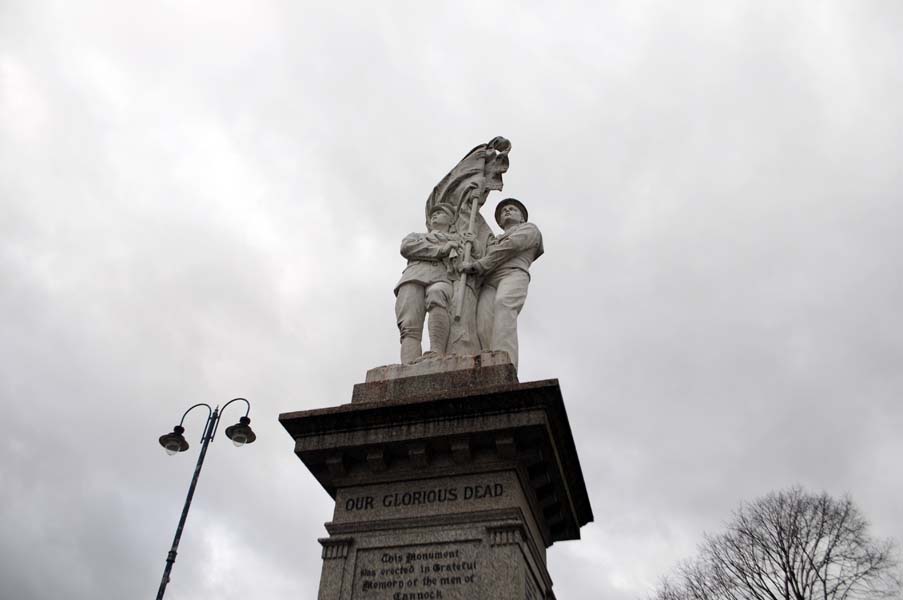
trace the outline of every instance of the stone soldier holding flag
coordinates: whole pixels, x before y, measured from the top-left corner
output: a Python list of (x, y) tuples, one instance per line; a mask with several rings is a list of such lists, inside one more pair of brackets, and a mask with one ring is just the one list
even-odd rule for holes
[(462, 266), (463, 271), (483, 276), (477, 307), (477, 326), (481, 346), (484, 351), (506, 351), (516, 368), (518, 363), (517, 318), (525, 303), (530, 279), (529, 268), (544, 252), (541, 232), (535, 224), (527, 222), (528, 214), (526, 207), (517, 199), (509, 198), (499, 203), (495, 211), (495, 219), (504, 230), (503, 234), (490, 240), (485, 255), (477, 260), (465, 262)]
[[(490, 191), (503, 189), (502, 175), (508, 170), (511, 143), (501, 136), (474, 148), (435, 186), (425, 205), (429, 233), (410, 233), (402, 242), (401, 253), (409, 262), (396, 288), (396, 319), (401, 339), (401, 362), (407, 364), (424, 357), (448, 354), (471, 355), (486, 351), (505, 351), (514, 365), (518, 363), (517, 318), (525, 302), (530, 279), (529, 266), (543, 254), (542, 236), (538, 228), (527, 220), (527, 208), (519, 201), (510, 197), (499, 203), (495, 213), (496, 222), (505, 230), (498, 237), (494, 235), (480, 213)], [(422, 355), (421, 341), (424, 323), (427, 313), (431, 351)]]
[(421, 342), (425, 316), (429, 315), (428, 328), (430, 343), (429, 355), (445, 355), (449, 336), (449, 307), (453, 293), (452, 278), (457, 276), (451, 261), (456, 257), (461, 237), (448, 231), (454, 218), (454, 211), (448, 204), (436, 204), (430, 211), (428, 223), (429, 233), (411, 233), (402, 240), (401, 253), (409, 262), (395, 288), (396, 300), (396, 317), (401, 339), (401, 363), (410, 363), (421, 357), (422, 351)]

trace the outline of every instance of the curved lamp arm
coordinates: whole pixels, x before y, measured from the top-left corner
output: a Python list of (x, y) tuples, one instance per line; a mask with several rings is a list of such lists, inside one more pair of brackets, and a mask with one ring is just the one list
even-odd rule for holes
[[(199, 403), (190, 407), (184, 412), (179, 424), (180, 427), (182, 427), (185, 419), (189, 412), (198, 407), (202, 406), (208, 408), (208, 421), (213, 415), (213, 409), (208, 404), (204, 403)], [(207, 432), (207, 427), (205, 427), (202, 436), (202, 442)]]
[[(244, 416), (247, 417), (250, 411), (250, 404), (248, 400), (242, 397), (238, 397), (231, 400), (224, 405), (219, 411), (220, 419), (224, 412), (227, 407), (232, 403), (238, 401), (244, 402), (247, 406), (246, 411)], [(218, 420), (214, 427), (213, 433), (211, 434), (211, 438), (213, 437), (218, 429), (219, 419)]]
[(239, 398), (235, 398), (226, 403), (220, 411), (221, 415), (229, 405), (234, 402), (238, 401), (242, 401), (247, 405), (247, 409), (244, 416), (248, 416), (250, 409), (250, 404), (248, 400), (244, 398), (240, 397)]

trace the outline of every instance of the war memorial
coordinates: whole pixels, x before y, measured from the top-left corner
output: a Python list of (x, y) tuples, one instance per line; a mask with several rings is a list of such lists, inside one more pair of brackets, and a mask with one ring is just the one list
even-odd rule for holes
[[(400, 363), (369, 369), (363, 383), (354, 384), (349, 402), (321, 409), (284, 413), (279, 420), (294, 440), (294, 452), (336, 503), (331, 520), (324, 525), (329, 536), (321, 538), (323, 564), (318, 596), (320, 600), (429, 600), (437, 599), (550, 600), (555, 598), (545, 554), (557, 542), (579, 539), (581, 527), (594, 519), (558, 381), (554, 379), (521, 383), (518, 379), (517, 318), (527, 299), (531, 264), (543, 255), (542, 235), (522, 201), (511, 198), (500, 200), (491, 214), (501, 230), (494, 233), (481, 212), (491, 191), (500, 191), (509, 165), (510, 141), (498, 137), (471, 150), (435, 187), (425, 203), (426, 230), (404, 236), (400, 250), (408, 264), (395, 288), (397, 322), (400, 335)], [(422, 352), (425, 327), (430, 350)]]

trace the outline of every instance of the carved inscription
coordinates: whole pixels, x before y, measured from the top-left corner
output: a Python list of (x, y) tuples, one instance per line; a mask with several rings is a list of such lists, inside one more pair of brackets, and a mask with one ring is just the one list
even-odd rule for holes
[(463, 502), (493, 498), (499, 498), (505, 494), (505, 486), (501, 483), (484, 484), (457, 486), (437, 487), (401, 492), (392, 492), (376, 496), (369, 494), (358, 495), (347, 498), (344, 503), (344, 508), (346, 512), (371, 510), (377, 507), (394, 508)]
[(408, 480), (344, 487), (337, 490), (333, 519), (334, 523), (370, 522), (383, 519), (409, 518), (422, 516), (437, 517), (444, 515), (518, 507), (524, 510), (528, 509), (517, 474), (513, 471), (504, 471), (468, 475), (441, 477), (412, 481)]
[(359, 550), (357, 557), (354, 591), (354, 599), (381, 600), (461, 600), (477, 597), (479, 580), (478, 571), (480, 567), (475, 543), (446, 543), (396, 548)]

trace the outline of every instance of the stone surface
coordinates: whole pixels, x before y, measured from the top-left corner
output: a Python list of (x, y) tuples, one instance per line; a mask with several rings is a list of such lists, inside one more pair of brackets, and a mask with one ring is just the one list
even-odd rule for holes
[(511, 360), (505, 352), (484, 352), (476, 355), (444, 355), (424, 357), (416, 362), (409, 364), (395, 364), (376, 367), (367, 371), (365, 381), (366, 383), (416, 376), (463, 370), (477, 369), (485, 367), (510, 364)]
[(392, 399), (397, 400), (425, 397), (451, 390), (457, 392), (469, 389), (479, 389), (484, 387), (517, 383), (517, 374), (506, 353), (496, 352), (465, 356), (449, 355), (427, 358), (409, 365), (388, 365), (368, 370), (365, 383), (354, 385), (351, 402), (379, 402)]
[[(336, 502), (332, 520), (326, 526), (329, 536), (323, 539), (323, 565), (319, 599), (382, 599), (403, 600), (434, 598), (553, 599), (552, 583), (546, 568), (546, 548), (556, 542), (579, 538), (579, 529), (593, 517), (557, 380), (439, 390), (405, 398), (389, 397), (379, 402), (353, 403), (330, 408), (282, 414), (279, 420), (294, 439), (296, 454)], [(447, 379), (449, 372), (361, 384), (371, 385), (425, 378)]]

